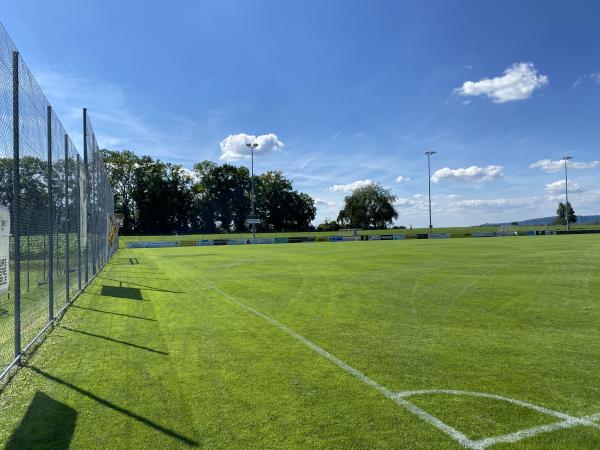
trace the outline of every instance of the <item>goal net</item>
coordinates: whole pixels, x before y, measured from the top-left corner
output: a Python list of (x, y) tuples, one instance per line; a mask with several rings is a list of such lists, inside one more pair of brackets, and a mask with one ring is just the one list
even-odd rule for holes
[(360, 233), (361, 229), (340, 229), (339, 231), (339, 235), (343, 237), (353, 237), (360, 236)]

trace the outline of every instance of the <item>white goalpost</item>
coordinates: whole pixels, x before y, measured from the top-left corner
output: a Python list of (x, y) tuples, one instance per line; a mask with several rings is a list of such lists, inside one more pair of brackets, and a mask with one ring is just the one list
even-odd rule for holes
[(361, 238), (360, 233), (363, 229), (353, 228), (349, 228), (347, 229), (341, 229), (337, 232), (339, 232), (339, 236), (344, 240), (352, 241), (355, 240), (360, 240)]

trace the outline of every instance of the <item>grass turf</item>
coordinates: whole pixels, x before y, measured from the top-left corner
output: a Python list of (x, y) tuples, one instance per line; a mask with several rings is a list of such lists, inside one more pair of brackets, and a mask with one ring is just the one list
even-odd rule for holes
[[(239, 306), (238, 300), (279, 321), (390, 390), (455, 389), (503, 395), (577, 416), (600, 413), (600, 265), (596, 262), (600, 246), (598, 235), (419, 241), (390, 241), (120, 250), (0, 396), (0, 442), (10, 448), (41, 446), (45, 448), (243, 448), (460, 448), (455, 441), (346, 372), (266, 320)], [(438, 394), (413, 397), (409, 400), (475, 440), (558, 421), (554, 418), (518, 406), (489, 399)], [(600, 430), (581, 426), (542, 434), (497, 448), (600, 448)]]

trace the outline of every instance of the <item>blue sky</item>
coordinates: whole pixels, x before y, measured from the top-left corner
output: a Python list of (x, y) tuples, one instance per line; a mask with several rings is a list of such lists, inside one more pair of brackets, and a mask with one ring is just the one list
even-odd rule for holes
[(375, 180), (398, 194), (399, 224), (426, 226), (427, 161), (423, 153), (430, 148), (438, 152), (432, 159), (433, 225), (469, 225), (492, 221), (507, 221), (552, 215), (563, 189), (561, 168), (552, 162), (567, 154), (574, 156), (570, 173), (573, 206), (578, 214), (600, 214), (600, 60), (598, 56), (600, 3), (589, 1), (427, 1), (229, 1), (40, 1), (4, 0), (0, 18), (79, 147), (81, 107), (88, 106), (101, 147), (131, 150), (191, 167), (196, 161), (228, 159), (237, 164), (249, 164), (241, 150), (251, 134), (262, 142), (255, 162), (257, 170), (282, 169), (294, 182), (295, 187), (318, 199), (318, 220), (336, 217), (344, 196), (359, 184)]

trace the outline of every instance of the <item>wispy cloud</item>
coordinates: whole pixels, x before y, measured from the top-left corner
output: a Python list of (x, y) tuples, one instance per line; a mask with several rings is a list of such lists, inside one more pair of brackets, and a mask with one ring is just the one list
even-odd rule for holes
[(401, 183), (410, 181), (411, 179), (412, 178), (408, 177), (400, 175), (400, 176), (397, 177), (395, 181), (397, 182), (395, 183)]
[(140, 154), (149, 154), (153, 157), (189, 164), (203, 159), (196, 142), (201, 141), (196, 134), (203, 124), (194, 123), (186, 118), (156, 112), (160, 126), (155, 126), (152, 120), (131, 107), (126, 92), (121, 86), (105, 81), (82, 76), (74, 72), (65, 72), (45, 67), (32, 70), (40, 86), (46, 95), (76, 146), (82, 151), (82, 108), (88, 108), (93, 127), (100, 147), (114, 149), (128, 149)]
[(446, 167), (438, 170), (432, 175), (432, 181), (436, 183), (443, 180), (453, 180), (465, 182), (482, 182), (491, 181), (495, 179), (503, 177), (503, 167), (498, 165), (490, 165), (484, 168), (476, 166), (465, 168), (451, 169)]
[(345, 128), (342, 128), (334, 133), (330, 136), (329, 136), (328, 140), (333, 140), (340, 136), (345, 130)]
[(317, 198), (315, 199), (315, 203), (317, 206), (334, 207), (337, 205), (336, 202), (326, 200)]
[[(546, 192), (552, 193), (561, 192), (565, 191), (565, 180), (559, 180), (545, 185)], [(568, 184), (569, 192), (574, 193), (579, 193), (584, 192), (580, 184), (569, 181)]]
[(600, 84), (600, 71), (580, 76), (573, 84), (572, 86), (573, 88), (577, 88), (582, 82), (587, 81), (585, 80), (590, 81), (594, 83)]
[(374, 183), (372, 180), (366, 179), (364, 180), (359, 180), (346, 184), (337, 184), (330, 187), (329, 190), (335, 192), (351, 192), (358, 188)]
[(488, 199), (472, 199), (459, 201), (450, 203), (450, 206), (470, 208), (487, 208), (510, 207), (521, 207), (535, 205), (540, 202), (538, 197), (527, 197), (525, 198), (510, 198)]
[(515, 63), (504, 71), (503, 75), (492, 78), (485, 78), (478, 81), (467, 81), (459, 88), (455, 89), (455, 93), (461, 96), (475, 96), (484, 95), (489, 98), (495, 103), (502, 103), (511, 101), (527, 99), (532, 95), (533, 91), (542, 87), (548, 84), (548, 77), (545, 75), (539, 75), (533, 63)]
[[(564, 169), (564, 160), (557, 160), (543, 159), (529, 165), (529, 168), (538, 168), (548, 173), (552, 173), (557, 172)], [(600, 168), (600, 161), (581, 162), (575, 161), (571, 161), (567, 164), (569, 169), (574, 169), (578, 170)]]
[(416, 201), (411, 199), (401, 197), (397, 197), (395, 203), (394, 201), (394, 206), (400, 207), (404, 207), (413, 206), (416, 204)]

